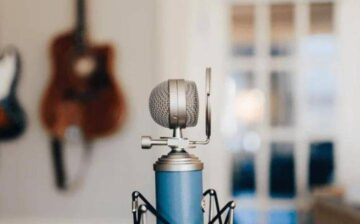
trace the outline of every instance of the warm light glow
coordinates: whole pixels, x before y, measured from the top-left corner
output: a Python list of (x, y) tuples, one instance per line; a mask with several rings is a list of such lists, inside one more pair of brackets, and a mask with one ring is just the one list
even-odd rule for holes
[(240, 91), (236, 97), (236, 115), (242, 122), (249, 123), (256, 123), (262, 120), (264, 109), (264, 97), (262, 92), (258, 90), (255, 89), (251, 90)]

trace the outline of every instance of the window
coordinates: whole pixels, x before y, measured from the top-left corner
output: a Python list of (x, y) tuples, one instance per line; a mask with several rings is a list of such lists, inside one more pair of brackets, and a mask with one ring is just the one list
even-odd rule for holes
[[(335, 95), (337, 90), (335, 69), (336, 41), (334, 26), (335, 19), (334, 10), (335, 5), (331, 0), (323, 1), (275, 1), (269, 0), (245, 5), (240, 3), (231, 5), (229, 22), (231, 30), (230, 34), (229, 73), (227, 77), (224, 113), (222, 127), (225, 143), (234, 152), (232, 179), (233, 192), (244, 209), (266, 212), (268, 223), (280, 223), (278, 217), (287, 216), (289, 221), (297, 218), (296, 201), (300, 197), (307, 199), (310, 189), (316, 186), (331, 184), (335, 168), (333, 158), (336, 142), (334, 130), (336, 125), (335, 113), (337, 105)], [(246, 192), (254, 192), (251, 197), (243, 197)], [(291, 204), (295, 210), (286, 210)], [(280, 208), (273, 213), (272, 206)], [(324, 141), (311, 141), (314, 139), (327, 139)], [(250, 214), (262, 216), (258, 211)], [(258, 217), (262, 221), (265, 217)]]

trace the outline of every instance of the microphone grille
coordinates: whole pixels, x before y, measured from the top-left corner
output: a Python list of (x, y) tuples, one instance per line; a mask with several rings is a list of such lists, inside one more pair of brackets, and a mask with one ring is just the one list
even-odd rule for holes
[(169, 93), (169, 88), (168, 81), (164, 81), (155, 87), (152, 91), (150, 95), (149, 102), (149, 109), (152, 117), (155, 122), (164, 127), (169, 127), (169, 119), (170, 111), (169, 104), (170, 106), (169, 98), (170, 100)]
[[(169, 119), (170, 117), (170, 102), (169, 85), (168, 81), (164, 81), (155, 87), (152, 91), (150, 95), (149, 102), (149, 107), (150, 113), (154, 121), (160, 125), (169, 129), (170, 125)], [(197, 88), (195, 82), (191, 81), (185, 81), (186, 91), (186, 127), (192, 127), (196, 125), (198, 120), (199, 108), (199, 100)]]

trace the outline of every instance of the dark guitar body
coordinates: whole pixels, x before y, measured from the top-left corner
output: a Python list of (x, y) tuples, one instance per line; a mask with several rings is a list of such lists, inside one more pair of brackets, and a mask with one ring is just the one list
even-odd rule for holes
[(0, 61), (6, 52), (12, 54), (16, 58), (15, 63), (13, 74), (11, 76), (13, 77), (11, 83), (10, 91), (6, 97), (0, 100), (0, 141), (6, 141), (14, 139), (20, 136), (24, 131), (26, 127), (26, 116), (24, 111), (17, 98), (16, 90), (18, 82), (20, 78), (21, 66), (20, 56), (17, 50), (13, 47), (9, 47), (4, 51), (2, 56), (0, 56)]
[(10, 97), (1, 101), (0, 102), (0, 115), (2, 122), (0, 122), (0, 140), (2, 141), (11, 140), (18, 137), (19, 136), (24, 132), (26, 125), (26, 123), (25, 114), (16, 97), (14, 96), (10, 96)]
[(119, 88), (116, 84), (115, 79), (112, 73), (114, 56), (112, 47), (107, 45), (97, 46), (89, 45), (86, 49), (86, 53), (95, 59), (96, 67), (92, 73), (86, 78), (79, 77), (73, 72), (74, 58), (78, 56), (75, 41), (75, 33), (71, 32), (60, 36), (54, 40), (51, 46), (52, 70), (53, 72), (50, 84), (47, 89), (41, 105), (41, 109), (42, 121), (52, 136), (62, 139), (66, 128), (72, 125), (75, 125), (81, 128), (85, 139), (90, 140), (113, 133), (122, 123), (124, 119), (125, 111), (124, 98)]

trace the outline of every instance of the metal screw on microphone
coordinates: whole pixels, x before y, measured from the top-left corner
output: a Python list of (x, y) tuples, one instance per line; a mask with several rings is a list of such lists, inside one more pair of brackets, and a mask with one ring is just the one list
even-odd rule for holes
[(149, 149), (151, 148), (153, 144), (152, 142), (152, 138), (149, 136), (142, 136), (141, 139), (141, 148), (144, 149)]

